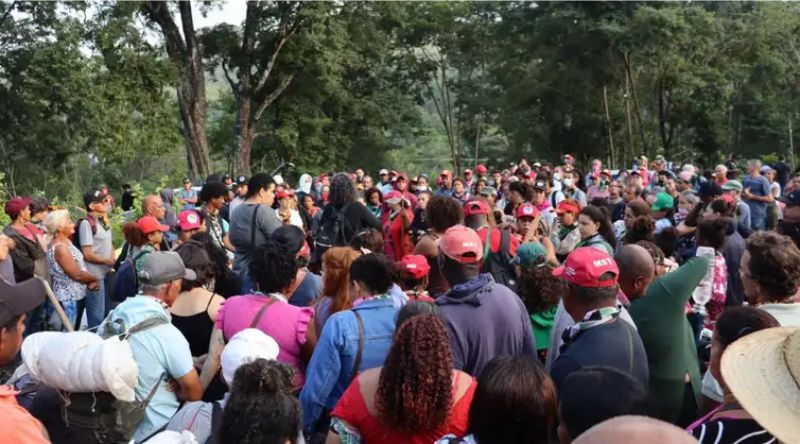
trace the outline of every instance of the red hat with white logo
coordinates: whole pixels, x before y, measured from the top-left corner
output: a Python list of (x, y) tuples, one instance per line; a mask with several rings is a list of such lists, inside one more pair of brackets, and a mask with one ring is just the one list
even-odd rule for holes
[[(567, 258), (563, 265), (553, 270), (553, 275), (576, 285), (589, 288), (604, 288), (611, 287), (617, 284), (619, 274), (619, 270), (617, 264), (611, 256), (605, 252), (593, 247), (582, 247), (574, 250)], [(607, 273), (613, 274), (613, 278), (604, 280), (600, 277)]]
[(530, 203), (526, 202), (519, 206), (516, 211), (516, 218), (520, 218), (524, 217), (535, 218), (539, 213), (538, 209)]
[(447, 229), (439, 241), (439, 249), (447, 257), (463, 264), (470, 264), (479, 263), (483, 257), (483, 245), (481, 239), (475, 231), (463, 225), (456, 225)]
[(490, 211), (489, 207), (484, 201), (480, 200), (472, 200), (474, 201), (467, 202), (464, 207), (464, 216), (479, 215), (488, 215)]
[(201, 219), (197, 211), (193, 210), (184, 210), (179, 214), (178, 219), (178, 225), (182, 231), (187, 231), (194, 230), (200, 228), (201, 224)]
[(410, 275), (415, 279), (420, 279), (428, 274), (430, 270), (430, 266), (426, 258), (421, 255), (405, 255), (398, 264), (403, 273)]

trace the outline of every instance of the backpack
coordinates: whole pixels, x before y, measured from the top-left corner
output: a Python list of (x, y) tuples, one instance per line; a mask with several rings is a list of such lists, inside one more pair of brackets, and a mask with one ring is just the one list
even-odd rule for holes
[(81, 224), (84, 220), (88, 222), (91, 230), (92, 236), (96, 235), (97, 231), (97, 219), (93, 216), (87, 214), (85, 218), (79, 218), (75, 225), (76, 231), (72, 237), (72, 243), (78, 250), (82, 252), (82, 246), (80, 240), (80, 228)]
[[(149, 388), (147, 396), (143, 399), (136, 399), (131, 402), (120, 401), (107, 392), (71, 393), (60, 391), (61, 407), (61, 415), (68, 427), (82, 430), (82, 436), (92, 436), (96, 439), (96, 443), (129, 443), (145, 415), (146, 409), (164, 379), (162, 375), (153, 387)], [(168, 323), (163, 317), (154, 316), (134, 325), (131, 329), (126, 331), (122, 319), (104, 323), (101, 335), (104, 339), (118, 334), (123, 341), (135, 334)], [(117, 327), (123, 332), (121, 335), (116, 332)]]
[(500, 247), (497, 253), (491, 252), (491, 241), (492, 229), (488, 229), (487, 233), (485, 249), (483, 271), (492, 275), (492, 276), (497, 283), (504, 285), (516, 293), (517, 289), (516, 284), (516, 273), (512, 262), (513, 258), (510, 253), (510, 242), (511, 234), (509, 230), (505, 229), (501, 229), (501, 238)]
[(133, 257), (128, 257), (124, 260), (115, 274), (112, 289), (112, 301), (121, 302), (127, 298), (136, 295), (138, 291), (138, 277), (135, 265), (138, 260), (144, 255), (149, 253), (149, 251), (142, 251)]
[(314, 234), (317, 255), (321, 256), (328, 249), (335, 246), (345, 246), (347, 242), (344, 230), (346, 222), (345, 216), (346, 210), (353, 204), (348, 204), (338, 210), (331, 205), (328, 214), (324, 213), (318, 228)]

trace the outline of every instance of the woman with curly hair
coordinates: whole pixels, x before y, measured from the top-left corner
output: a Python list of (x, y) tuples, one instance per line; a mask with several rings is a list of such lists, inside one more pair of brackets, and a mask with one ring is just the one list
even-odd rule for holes
[(368, 210), (375, 216), (380, 219), (382, 218), (383, 196), (379, 189), (375, 187), (371, 187), (364, 192), (364, 198), (365, 204)]
[(541, 362), (545, 363), (560, 296), (565, 292), (566, 286), (563, 280), (552, 275), (554, 268), (547, 258), (547, 250), (541, 244), (532, 242), (521, 245), (517, 252), (516, 261), (519, 265), (518, 294), (524, 303), (531, 320), (531, 324), (537, 348), (537, 354)]
[(223, 442), (227, 444), (295, 444), (298, 440), (298, 431), (300, 427), (301, 415), (299, 402), (292, 392), (293, 388), (294, 372), (292, 367), (262, 358), (238, 367), (235, 373), (229, 397), (226, 402), (219, 431), (214, 434), (214, 442)]
[(290, 292), (295, 281), (299, 265), (295, 256), (284, 244), (270, 239), (261, 251), (256, 254), (250, 264), (249, 275), (255, 278), (257, 289), (254, 293), (230, 298), (219, 309), (208, 347), (208, 354), (200, 377), (205, 389), (220, 367), (220, 355), (226, 342), (241, 330), (248, 328), (257, 328), (274, 339), (280, 345), (280, 352), (276, 360), (292, 365), (297, 372), (297, 387), (302, 386), (305, 380), (304, 370), (310, 359), (316, 345), (317, 337), (313, 322), (314, 310), (309, 307), (297, 307), (288, 303), (285, 295)]
[(352, 262), (361, 254), (349, 247), (333, 247), (325, 252), (322, 259), (323, 287), (322, 293), (324, 296), (318, 299), (314, 305), (315, 315), (315, 326), (317, 331), (321, 332), (326, 320), (334, 313), (350, 309), (352, 305), (349, 294), (349, 272)]
[(466, 433), (468, 411), (476, 386), (475, 380), (467, 374), (453, 369), (453, 359), (446, 331), (440, 318), (434, 315), (418, 315), (407, 320), (399, 327), (383, 367), (368, 370), (359, 375), (348, 388), (332, 413), (333, 420), (327, 443), (350, 442), (350, 436), (358, 436), (364, 444), (377, 443), (430, 443), (445, 434), (452, 433), (460, 436)]
[(614, 225), (614, 230), (616, 239), (624, 239), (627, 232), (633, 225), (634, 221), (638, 218), (644, 216), (649, 216), (650, 212), (650, 206), (644, 201), (637, 198), (627, 203), (624, 213), (623, 219), (615, 222)]
[(356, 189), (354, 184), (349, 175), (344, 173), (340, 173), (333, 176), (330, 181), (330, 204), (325, 206), (320, 216), (320, 226), (324, 225), (330, 218), (337, 216), (339, 211), (343, 212), (344, 222), (344, 226), (342, 230), (344, 234), (344, 244), (348, 244), (355, 234), (364, 229), (370, 227), (381, 230), (382, 226), (381, 220), (374, 215), (366, 206), (356, 200)]

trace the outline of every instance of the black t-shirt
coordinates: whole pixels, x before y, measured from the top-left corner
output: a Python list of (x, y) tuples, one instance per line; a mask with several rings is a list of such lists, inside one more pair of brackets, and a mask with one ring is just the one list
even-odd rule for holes
[(647, 357), (643, 344), (636, 330), (626, 322), (618, 317), (613, 321), (581, 331), (571, 344), (565, 345), (563, 350), (551, 367), (551, 376), (558, 387), (567, 376), (573, 372), (587, 366), (608, 366), (619, 370), (628, 374), (640, 382), (643, 386), (647, 387), (649, 382), (649, 371)]
[(134, 198), (133, 193), (129, 191), (124, 191), (121, 197), (121, 207), (123, 211), (128, 211), (132, 209), (133, 208)]

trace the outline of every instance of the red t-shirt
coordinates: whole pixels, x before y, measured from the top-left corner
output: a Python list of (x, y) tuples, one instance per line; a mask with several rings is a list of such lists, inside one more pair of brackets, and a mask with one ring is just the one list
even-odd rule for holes
[[(457, 436), (465, 436), (468, 424), (468, 414), (477, 384), (473, 377), (470, 385), (459, 400), (455, 401), (450, 413), (443, 424), (430, 431), (420, 433), (410, 436), (392, 431), (380, 423), (379, 419), (370, 414), (360, 390), (359, 378), (356, 378), (347, 389), (337, 404), (331, 415), (343, 420), (358, 430), (362, 437), (362, 442), (369, 443), (396, 444), (431, 444), (445, 435), (450, 434)], [(454, 378), (453, 385), (454, 397), (457, 390), (459, 378), (469, 377), (468, 375), (458, 372)]]
[[(492, 232), (490, 249), (492, 253), (498, 253), (500, 249), (502, 234), (499, 228), (494, 228)], [(510, 239), (509, 252), (512, 257), (516, 256), (516, 251), (521, 241), (515, 236), (511, 234)], [(483, 227), (477, 231), (482, 243), (483, 243), (485, 247), (488, 230), (488, 227)]]

